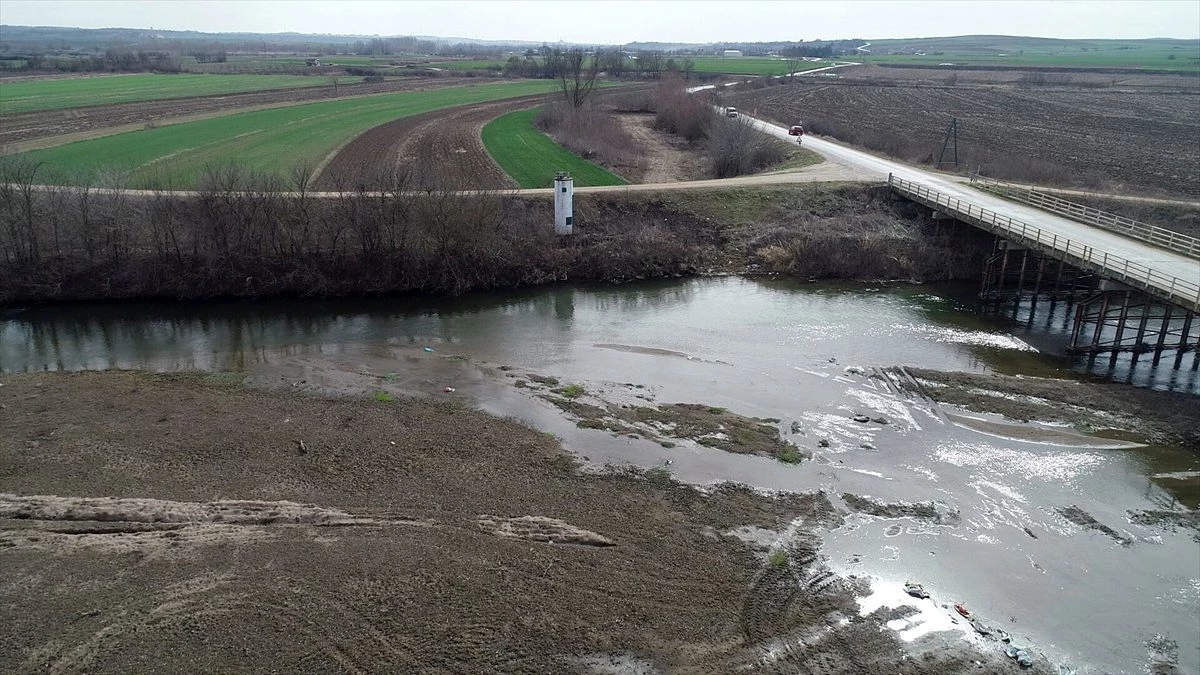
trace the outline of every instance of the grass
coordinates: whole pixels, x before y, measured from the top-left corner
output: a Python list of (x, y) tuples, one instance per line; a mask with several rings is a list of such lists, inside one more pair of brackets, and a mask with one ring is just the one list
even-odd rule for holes
[[(936, 65), (943, 63), (966, 65), (1056, 66), (1084, 68), (1122, 67), (1200, 73), (1200, 48), (1195, 41), (1160, 39), (1132, 40), (1070, 40), (1000, 36), (959, 36), (955, 37), (873, 41), (869, 48), (872, 53), (848, 58), (852, 60), (885, 64), (890, 63)], [(901, 51), (908, 53), (892, 54), (882, 52)]]
[[(781, 75), (786, 74), (790, 67), (786, 60), (772, 57), (742, 57), (698, 56), (692, 57), (695, 72), (704, 73), (717, 73), (741, 75)], [(831, 65), (828, 61), (801, 61), (796, 66), (795, 73)], [(681, 64), (684, 59), (690, 57), (677, 57), (676, 61)]]
[(95, 183), (113, 174), (119, 179), (106, 181), (124, 186), (152, 188), (182, 188), (195, 185), (206, 166), (234, 162), (247, 169), (279, 174), (304, 161), (314, 166), (344, 142), (373, 127), (392, 120), (452, 106), (548, 92), (552, 86), (543, 80), (512, 83), (498, 83), (334, 100), (228, 115), (199, 121), (136, 131), (24, 153), (27, 160), (43, 163), (43, 176), (64, 183)]
[(803, 455), (795, 446), (788, 445), (778, 451), (776, 458), (781, 462), (789, 464), (797, 464), (801, 462), (803, 458)]
[(670, 470), (664, 466), (657, 466), (645, 471), (644, 475), (646, 479), (653, 483), (662, 485), (668, 483), (672, 480), (672, 476)]
[(577, 398), (587, 392), (582, 385), (576, 384), (570, 384), (557, 392), (566, 397), (572, 399)]
[(375, 401), (386, 403), (388, 402), (392, 402), (396, 399), (393, 395), (385, 391), (377, 391), (373, 397)]
[(782, 163), (767, 169), (770, 171), (779, 171), (796, 169), (818, 164), (824, 161), (824, 157), (814, 151), (798, 146), (791, 149), (787, 159)]
[[(87, 106), (236, 93), (275, 89), (329, 86), (328, 77), (318, 76), (276, 75), (134, 74), (130, 75), (112, 75), (23, 82), (0, 83), (0, 114), (12, 114)], [(342, 77), (339, 83), (357, 82), (362, 78)]]
[(788, 558), (786, 552), (782, 549), (776, 548), (769, 553), (768, 562), (771, 567), (781, 568), (787, 566), (788, 562)]
[(464, 60), (432, 61), (426, 64), (421, 64), (420, 67), (432, 67), (447, 70), (463, 71), (470, 70), (493, 70), (504, 67), (507, 62), (503, 60), (485, 59), (468, 59)]
[(510, 176), (523, 188), (540, 188), (551, 187), (556, 172), (567, 171), (571, 173), (576, 186), (622, 185), (628, 183), (624, 179), (573, 154), (542, 133), (533, 128), (532, 123), (536, 110), (532, 109), (510, 113), (500, 116), (483, 127), (482, 138), (485, 148), (506, 173)]

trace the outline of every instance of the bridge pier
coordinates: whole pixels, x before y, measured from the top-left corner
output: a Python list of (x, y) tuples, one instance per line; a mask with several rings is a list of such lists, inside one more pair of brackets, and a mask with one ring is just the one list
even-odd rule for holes
[(1200, 368), (1200, 327), (1195, 320), (1196, 312), (1178, 308), (1118, 283), (1105, 281), (1096, 293), (1079, 303), (1076, 309), (1068, 353), (1087, 354), (1090, 360), (1101, 354), (1109, 354), (1109, 364), (1114, 366), (1120, 353), (1131, 352), (1131, 363), (1136, 364), (1140, 354), (1153, 351), (1152, 366), (1158, 366), (1164, 352), (1175, 351), (1172, 369), (1180, 369), (1185, 353), (1196, 352), (1198, 357), (1193, 360), (1192, 369)]
[(1114, 368), (1121, 354), (1131, 354), (1130, 367), (1136, 366), (1143, 354), (1153, 353), (1151, 367), (1158, 367), (1164, 352), (1175, 352), (1171, 367), (1179, 369), (1186, 353), (1195, 352), (1191, 368), (1200, 370), (1200, 323), (1195, 313), (1156, 299), (1131, 286), (1108, 280), (1032, 249), (998, 238), (985, 266), (979, 297), (987, 311), (1018, 317), (1022, 309), (1028, 311), (1028, 316), (1020, 322), (1031, 328), (1039, 316), (1039, 309), (1045, 313), (1045, 326), (1049, 329), (1055, 320), (1056, 312), (1064, 303), (1061, 330), (1070, 332), (1070, 341), (1067, 350), (1069, 354), (1086, 355), (1090, 363), (1106, 353), (1109, 366)]
[[(1062, 331), (1071, 335), (1068, 354), (1087, 354), (1090, 363), (1100, 354), (1108, 354), (1111, 369), (1121, 353), (1131, 353), (1131, 368), (1142, 353), (1153, 352), (1152, 366), (1158, 366), (1164, 351), (1175, 351), (1174, 370), (1181, 368), (1184, 354), (1193, 352), (1192, 370), (1200, 370), (1200, 337), (1194, 327), (1196, 314), (1200, 314), (1200, 286), (1195, 279), (1195, 261), (1200, 259), (1200, 239), (1043, 195), (1015, 196), (1001, 184), (980, 180), (983, 189), (1046, 210), (1044, 222), (1060, 221), (1052, 229), (1014, 219), (1001, 205), (986, 207), (957, 188), (944, 193), (914, 181), (889, 174), (888, 184), (892, 192), (931, 209), (933, 220), (951, 218), (995, 234), (995, 247), (985, 263), (979, 297), (985, 309), (998, 310), (1011, 300), (1013, 318), (1019, 318), (1024, 296), (1030, 298), (1028, 326), (1032, 326), (1042, 295), (1050, 297), (1046, 327), (1050, 330), (1058, 300), (1065, 300)], [(1077, 230), (1078, 222), (1090, 228), (1115, 232), (1126, 238), (1138, 255), (1128, 257), (1096, 247), (1099, 241), (1090, 230)], [(1052, 287), (1047, 289), (1046, 263), (1057, 264)], [(1060, 225), (1070, 225), (1073, 236), (1067, 237)]]

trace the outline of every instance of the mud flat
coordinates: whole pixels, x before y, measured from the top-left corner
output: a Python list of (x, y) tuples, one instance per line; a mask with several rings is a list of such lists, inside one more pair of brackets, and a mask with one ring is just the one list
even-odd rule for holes
[[(699, 490), (639, 470), (583, 471), (553, 437), (472, 409), (459, 399), (341, 396), (298, 388), (278, 392), (248, 388), (241, 376), (96, 372), (0, 377), (0, 605), (0, 670), (7, 672), (344, 672), (646, 673), (845, 672), (949, 673), (1017, 670), (999, 655), (974, 653), (956, 644), (916, 643), (906, 652), (883, 623), (894, 618), (888, 610), (860, 614), (853, 598), (865, 590), (823, 568), (812, 526), (835, 526), (842, 517), (823, 493), (768, 496), (727, 484)], [(744, 541), (746, 527), (765, 536)]]

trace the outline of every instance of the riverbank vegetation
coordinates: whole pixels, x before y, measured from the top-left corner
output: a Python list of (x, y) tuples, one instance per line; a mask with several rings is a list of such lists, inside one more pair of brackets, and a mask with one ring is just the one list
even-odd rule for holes
[(553, 235), (553, 203), (548, 197), (515, 196), (494, 192), (412, 191), (405, 175), (392, 175), (391, 189), (379, 193), (346, 192), (315, 198), (307, 188), (307, 173), (299, 169), (288, 186), (233, 167), (207, 170), (196, 196), (114, 193), (85, 188), (38, 189), (35, 170), (7, 164), (0, 188), (0, 303), (131, 298), (190, 298), (283, 296), (330, 297), (408, 292), (457, 294), (472, 290), (540, 284), (566, 280), (615, 282), (696, 274), (773, 273), (818, 278), (946, 280), (977, 276), (991, 239), (971, 228), (929, 221), (912, 204), (892, 201), (886, 189), (855, 184), (643, 193), (575, 195), (575, 235), (561, 238)]

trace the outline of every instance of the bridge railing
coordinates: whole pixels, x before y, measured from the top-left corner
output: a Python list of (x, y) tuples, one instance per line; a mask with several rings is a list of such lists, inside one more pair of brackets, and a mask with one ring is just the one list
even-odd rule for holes
[(1074, 202), (1028, 188), (1016, 186), (978, 176), (971, 176), (972, 185), (1000, 196), (1040, 208), (1085, 224), (1141, 240), (1169, 250), (1200, 259), (1200, 239)]
[(1035, 226), (1010, 218), (963, 200), (945, 195), (918, 183), (889, 174), (889, 186), (894, 190), (926, 205), (982, 227), (1018, 243), (1053, 252), (1065, 261), (1083, 269), (1088, 269), (1146, 291), (1170, 302), (1194, 311), (1200, 311), (1200, 283), (1165, 274), (1140, 263), (1090, 247), (1055, 233), (1046, 232)]

